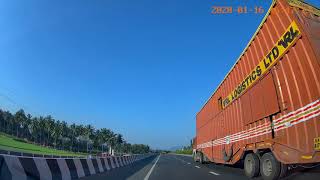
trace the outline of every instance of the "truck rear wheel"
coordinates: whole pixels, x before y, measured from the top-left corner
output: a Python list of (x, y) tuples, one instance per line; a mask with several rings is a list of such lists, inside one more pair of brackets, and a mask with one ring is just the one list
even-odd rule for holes
[(199, 158), (199, 162), (202, 164), (204, 164), (204, 157), (202, 153), (200, 151), (198, 155), (200, 156), (198, 156)]
[(260, 162), (258, 156), (256, 154), (252, 153), (251, 154), (247, 154), (245, 158), (244, 164), (244, 168), (246, 176), (249, 176), (247, 177), (251, 178), (255, 177), (259, 175)]
[(281, 164), (274, 156), (271, 152), (264, 154), (261, 159), (261, 163), (260, 172), (264, 180), (275, 180), (279, 178), (281, 170)]
[(193, 158), (194, 162), (198, 162), (198, 152), (194, 152), (196, 153), (193, 153)]
[(283, 178), (287, 176), (288, 169), (288, 165), (281, 163), (281, 171), (279, 177), (279, 178)]

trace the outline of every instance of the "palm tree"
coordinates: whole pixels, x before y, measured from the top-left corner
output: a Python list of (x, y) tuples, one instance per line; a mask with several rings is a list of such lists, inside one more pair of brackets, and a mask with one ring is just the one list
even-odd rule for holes
[(3, 112), (0, 108), (0, 126), (1, 126), (0, 130), (3, 131), (4, 131), (5, 127), (5, 122)]
[(16, 112), (14, 116), (14, 120), (16, 124), (16, 136), (19, 137), (19, 129), (23, 127), (24, 123), (27, 118), (23, 109), (20, 109), (20, 110)]
[(53, 133), (52, 133), (55, 140), (54, 146), (56, 147), (57, 146), (57, 142), (58, 138), (62, 137), (62, 122), (61, 124), (59, 120), (52, 126), (54, 126), (53, 131)]
[(39, 118), (39, 123), (40, 137), (40, 142), (43, 146), (45, 143), (45, 132), (46, 126), (47, 126), (45, 121), (43, 117), (41, 115)]
[(117, 134), (115, 140), (116, 144), (116, 148), (118, 152), (119, 151), (121, 150), (121, 146), (123, 142), (123, 136), (121, 134)]
[[(37, 117), (33, 117), (29, 114), (25, 115), (24, 109), (21, 109), (13, 115), (8, 111), (4, 111), (0, 109), (0, 130), (7, 133), (25, 138), (26, 137), (31, 141), (44, 145), (47, 145), (57, 147), (70, 147), (70, 150), (76, 150), (84, 152), (87, 151), (98, 150), (102, 146), (107, 144), (110, 148), (114, 148), (121, 152), (142, 152), (148, 149), (150, 147), (143, 145), (132, 145), (126, 142), (121, 134), (116, 134), (109, 129), (105, 128), (100, 129), (96, 129), (91, 125), (77, 125), (73, 123), (69, 126), (65, 121), (55, 121), (50, 115), (45, 117), (41, 116)], [(18, 131), (22, 128), (22, 134)], [(51, 140), (55, 141), (52, 144)]]
[(88, 153), (89, 144), (93, 143), (92, 142), (92, 139), (95, 138), (94, 135), (95, 130), (93, 126), (89, 124), (90, 125), (85, 126), (85, 131), (86, 141), (87, 151)]
[(94, 136), (94, 132), (95, 130), (93, 126), (89, 124), (90, 125), (88, 125), (84, 128), (86, 129), (85, 132), (86, 130), (86, 135), (90, 138), (92, 138)]
[(24, 126), (24, 131), (25, 135), (24, 135), (27, 139), (31, 140), (31, 134), (29, 128), (32, 122), (32, 116), (29, 114), (27, 114)]
[(55, 121), (50, 115), (48, 116), (46, 116), (44, 120), (45, 120), (45, 124), (47, 135), (47, 145), (49, 145), (51, 136), (53, 136), (54, 131), (54, 127)]
[(39, 129), (39, 122), (37, 117), (35, 117), (31, 119), (31, 122), (29, 127), (29, 131), (31, 135), (31, 136), (35, 142), (40, 142), (38, 141)]
[(73, 123), (70, 127), (70, 131), (67, 132), (70, 132), (70, 136), (69, 137), (71, 138), (72, 148), (73, 149), (75, 150), (75, 142), (76, 138), (75, 140), (76, 134), (76, 125)]

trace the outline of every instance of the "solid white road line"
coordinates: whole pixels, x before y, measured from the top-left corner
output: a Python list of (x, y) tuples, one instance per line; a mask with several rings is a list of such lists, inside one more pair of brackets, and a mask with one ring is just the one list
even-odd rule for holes
[(145, 177), (144, 180), (148, 180), (155, 166), (160, 158), (161, 155), (159, 155), (156, 161), (151, 168)]
[(195, 166), (197, 168), (201, 168), (199, 166)]
[(216, 173), (212, 171), (211, 171), (208, 173), (215, 175), (221, 175), (218, 173)]

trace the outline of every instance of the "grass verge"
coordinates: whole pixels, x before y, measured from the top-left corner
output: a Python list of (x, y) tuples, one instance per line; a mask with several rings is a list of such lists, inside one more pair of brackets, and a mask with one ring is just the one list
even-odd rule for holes
[(34, 144), (23, 142), (23, 140), (19, 141), (17, 139), (19, 138), (15, 138), (11, 136), (1, 133), (0, 136), (0, 149), (8, 151), (12, 151), (19, 152), (37, 154), (51, 155), (62, 156), (84, 156), (88, 155), (84, 153), (76, 153), (68, 151), (59, 150)]

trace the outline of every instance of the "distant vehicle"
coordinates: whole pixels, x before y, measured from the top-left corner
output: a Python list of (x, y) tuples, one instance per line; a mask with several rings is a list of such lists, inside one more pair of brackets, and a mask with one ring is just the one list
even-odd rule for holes
[(295, 0), (278, 0), (273, 2), (261, 24), (243, 52), (232, 68), (210, 98), (196, 116), (196, 135), (193, 148), (194, 159), (202, 163), (207, 161), (226, 164), (244, 163), (245, 174), (251, 178), (261, 175), (265, 179), (277, 179), (285, 176), (288, 168), (301, 165), (307, 166), (311, 164), (320, 162), (320, 39), (320, 10), (308, 4)]

